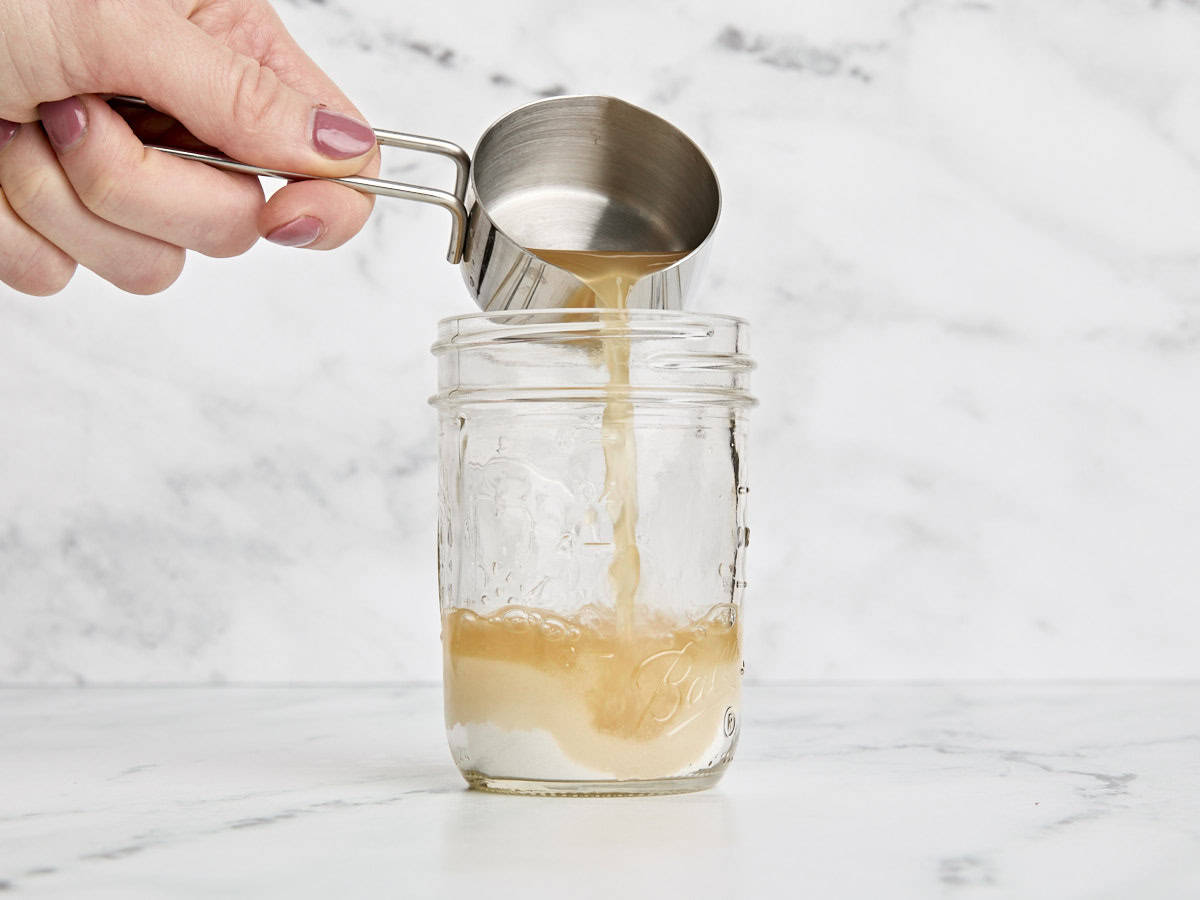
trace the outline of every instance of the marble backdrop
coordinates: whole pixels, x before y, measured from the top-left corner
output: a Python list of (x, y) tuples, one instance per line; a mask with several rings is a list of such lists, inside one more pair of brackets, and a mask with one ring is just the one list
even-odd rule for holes
[[(743, 315), (755, 326), (759, 407), (753, 421), (747, 675), (760, 678), (1200, 677), (1200, 7), (1194, 2), (625, 2), (593, 4), (310, 0), (279, 5), (289, 27), (377, 125), (447, 137), (470, 147), (491, 119), (535, 97), (564, 92), (614, 93), (651, 108), (691, 132), (717, 165), (727, 202), (698, 307)], [(457, 271), (442, 260), (448, 222), (441, 210), (383, 201), (365, 232), (340, 251), (321, 255), (263, 245), (237, 261), (194, 259), (178, 285), (155, 299), (125, 296), (83, 273), (63, 295), (36, 301), (0, 288), (0, 680), (11, 682), (325, 681), (436, 678), (438, 670), (434, 535), (436, 481), (431, 343), (437, 318), (470, 309)], [(449, 171), (399, 154), (388, 171), (404, 179), (448, 180)]]

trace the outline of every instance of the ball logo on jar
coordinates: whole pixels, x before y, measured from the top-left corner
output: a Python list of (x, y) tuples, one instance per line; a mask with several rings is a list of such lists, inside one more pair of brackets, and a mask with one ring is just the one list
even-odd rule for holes
[(694, 666), (691, 656), (695, 643), (689, 642), (681, 648), (661, 651), (644, 659), (634, 672), (634, 685), (640, 693), (650, 692), (641, 717), (643, 722), (648, 715), (655, 723), (664, 724), (683, 714), (685, 719), (676, 727), (682, 727), (703, 711), (694, 709), (715, 685), (716, 677), (715, 670), (692, 677)]

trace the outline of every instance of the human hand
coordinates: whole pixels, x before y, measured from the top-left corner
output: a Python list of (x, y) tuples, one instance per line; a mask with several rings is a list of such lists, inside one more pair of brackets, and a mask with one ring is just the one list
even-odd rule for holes
[(337, 248), (361, 229), (372, 208), (372, 197), (329, 182), (305, 181), (285, 185), (266, 202), (258, 180), (146, 149), (125, 120), (104, 103), (103, 94), (137, 95), (178, 120), (196, 138), (238, 160), (265, 167), (333, 177), (377, 173), (379, 162), (373, 134), (353, 105), (294, 42), (266, 0), (3, 0), (0, 4), (0, 280), (25, 294), (50, 295), (67, 285), (78, 263), (128, 292), (149, 294), (164, 290), (179, 276), (187, 248), (216, 258), (242, 254), (262, 235), (277, 243), (319, 249)]

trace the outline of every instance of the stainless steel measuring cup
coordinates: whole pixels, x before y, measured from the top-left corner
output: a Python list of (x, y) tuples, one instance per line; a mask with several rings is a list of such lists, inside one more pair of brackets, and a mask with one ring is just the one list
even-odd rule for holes
[[(474, 162), (460, 146), (448, 141), (376, 128), (379, 145), (444, 155), (454, 161), (458, 172), (453, 192), (376, 178), (354, 177), (325, 179), (368, 193), (435, 204), (448, 210), (452, 218), (447, 261), (459, 264), (465, 281), (480, 308), (487, 311), (563, 307), (580, 288), (578, 277), (535, 256), (529, 249), (687, 253), (677, 263), (644, 278), (631, 289), (627, 303), (634, 308), (681, 309), (701, 265), (705, 247), (720, 214), (720, 192), (715, 173), (702, 152), (682, 131), (650, 112), (614, 97), (584, 95), (554, 97), (527, 104), (500, 118), (486, 130), (475, 148)], [(214, 154), (155, 145), (161, 151), (241, 173), (301, 180), (315, 176), (249, 165)], [(113, 98), (120, 102), (143, 103), (135, 98)]]

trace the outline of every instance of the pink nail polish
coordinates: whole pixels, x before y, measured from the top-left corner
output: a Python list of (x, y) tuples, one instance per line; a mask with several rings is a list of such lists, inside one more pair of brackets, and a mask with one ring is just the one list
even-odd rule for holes
[(312, 133), (312, 141), (315, 147), (322, 155), (334, 159), (346, 159), (360, 156), (370, 151), (376, 144), (375, 136), (371, 128), (361, 121), (325, 108), (317, 107), (314, 111)]
[(310, 245), (318, 239), (324, 230), (323, 223), (317, 218), (310, 216), (301, 216), (273, 230), (265, 236), (267, 240), (283, 246), (294, 247), (302, 247)]
[(15, 123), (5, 119), (0, 119), (0, 149), (3, 149), (12, 139), (15, 135), (19, 127), (19, 123)]
[(40, 104), (38, 108), (43, 127), (56, 151), (63, 152), (71, 149), (82, 139), (86, 131), (87, 119), (83, 105), (77, 97), (72, 97), (62, 100)]

